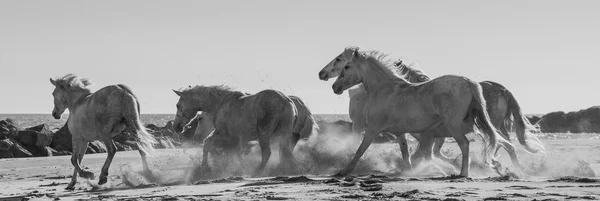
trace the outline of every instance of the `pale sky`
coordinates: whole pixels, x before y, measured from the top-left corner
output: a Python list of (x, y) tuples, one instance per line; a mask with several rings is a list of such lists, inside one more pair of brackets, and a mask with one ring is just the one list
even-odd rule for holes
[(233, 1), (36, 1), (0, 1), (0, 113), (50, 113), (53, 108), (52, 89), (49, 78), (71, 73), (91, 79), (95, 90), (107, 85), (121, 83), (130, 86), (140, 99), (142, 113), (175, 113), (178, 98), (170, 89), (199, 84), (223, 84), (251, 93), (270, 88), (301, 97), (315, 113), (347, 113), (349, 99), (347, 93), (339, 96), (333, 93), (331, 87), (333, 80), (325, 82), (318, 79), (318, 71), (347, 46), (354, 45), (366, 49), (377, 49), (402, 58), (409, 63), (415, 63), (432, 77), (448, 74), (462, 75), (477, 81), (491, 80), (501, 83), (514, 93), (525, 113), (543, 113), (560, 110), (569, 111), (600, 105), (600, 81), (597, 74), (600, 62), (600, 1), (347, 1), (285, 1), (279, 0)]

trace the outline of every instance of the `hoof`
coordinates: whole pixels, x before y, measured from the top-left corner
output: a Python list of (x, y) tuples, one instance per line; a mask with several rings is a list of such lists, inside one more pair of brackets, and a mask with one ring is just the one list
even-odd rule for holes
[(65, 189), (65, 190), (69, 191), (73, 191), (76, 189), (74, 188), (75, 184), (73, 183), (69, 183), (69, 184)]
[(106, 183), (107, 183), (107, 176), (101, 175), (99, 179), (98, 185), (102, 185)]
[(91, 180), (95, 179), (95, 177), (94, 173), (87, 171), (83, 170), (79, 173), (82, 178), (91, 179)]

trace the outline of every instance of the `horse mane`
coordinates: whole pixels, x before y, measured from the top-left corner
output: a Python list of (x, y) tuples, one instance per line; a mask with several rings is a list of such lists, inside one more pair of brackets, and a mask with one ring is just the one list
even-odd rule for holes
[(407, 76), (407, 72), (403, 72), (398, 70), (395, 64), (397, 63), (394, 60), (390, 59), (388, 54), (386, 53), (375, 50), (371, 50), (373, 51), (360, 51), (358, 52), (360, 56), (369, 61), (372, 62), (387, 75), (392, 79), (399, 81), (401, 80), (407, 83), (411, 83), (405, 78)]
[(232, 88), (228, 86), (222, 85), (213, 85), (209, 86), (201, 85), (197, 85), (193, 87), (190, 87), (180, 90), (183, 94), (189, 94), (194, 93), (205, 94), (217, 96), (232, 95), (237, 95), (241, 96), (245, 95), (245, 93), (235, 90)]
[(397, 60), (399, 61), (395, 63), (396, 68), (397, 66), (397, 72), (398, 70), (401, 75), (404, 75), (405, 79), (412, 82), (425, 82), (431, 80), (431, 78), (427, 75), (426, 75), (424, 71), (416, 67), (412, 67), (415, 65), (413, 64), (408, 65), (404, 64), (402, 60)]
[(90, 92), (91, 90), (88, 86), (92, 84), (90, 80), (86, 78), (81, 78), (73, 74), (68, 74), (61, 77), (54, 79), (55, 86), (59, 86), (63, 87), (68, 90), (73, 91), (83, 91)]

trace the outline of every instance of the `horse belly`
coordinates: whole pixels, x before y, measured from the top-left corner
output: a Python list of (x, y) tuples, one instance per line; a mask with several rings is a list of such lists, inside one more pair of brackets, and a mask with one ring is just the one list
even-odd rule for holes
[(85, 117), (75, 115), (72, 117), (70, 117), (67, 124), (70, 132), (72, 136), (72, 139), (82, 139), (87, 142), (89, 142), (102, 139), (101, 138), (101, 136), (98, 131), (99, 131), (103, 128), (98, 128), (98, 126), (90, 123), (89, 121), (86, 121)]

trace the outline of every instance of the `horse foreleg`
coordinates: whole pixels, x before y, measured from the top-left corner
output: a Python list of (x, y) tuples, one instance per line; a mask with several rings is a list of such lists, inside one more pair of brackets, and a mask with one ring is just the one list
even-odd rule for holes
[[(255, 176), (260, 174), (265, 167), (270, 157), (271, 153), (270, 147), (269, 138), (265, 136), (259, 136), (258, 142), (261, 149), (261, 162), (254, 172), (254, 174)], [(280, 149), (282, 148), (281, 146)]]
[(117, 150), (115, 145), (112, 139), (107, 139), (109, 140), (105, 140), (104, 143), (107, 149), (107, 157), (105, 162), (101, 170), (101, 174), (100, 175), (98, 184), (101, 185), (105, 184), (107, 182), (108, 170), (111, 163), (115, 155)]
[(413, 155), (412, 161), (417, 165), (424, 161), (425, 160), (430, 160), (432, 159), (432, 155), (433, 139), (431, 135), (432, 134), (423, 133), (418, 139), (419, 145), (416, 152)]
[(374, 131), (367, 128), (367, 131), (363, 137), (363, 141), (362, 141), (351, 162), (341, 171), (334, 176), (345, 176), (351, 173), (359, 160), (370, 145), (375, 137), (377, 135), (381, 132), (377, 131)]
[(400, 147), (401, 155), (402, 155), (403, 163), (410, 169), (412, 169), (412, 167), (410, 155), (406, 138), (406, 134), (405, 133), (396, 135), (397, 137), (397, 141)]
[(208, 162), (208, 156), (210, 152), (211, 152), (213, 148), (214, 136), (215, 131), (212, 132), (212, 133), (207, 136), (204, 140), (204, 143), (202, 161), (201, 168), (206, 168), (204, 169), (209, 170), (210, 168)]
[(73, 176), (70, 183), (68, 185), (66, 189), (69, 190), (74, 190), (74, 187), (77, 182), (77, 177), (78, 173), (81, 177), (88, 179), (92, 179), (95, 177), (93, 173), (88, 171), (83, 170), (80, 165), (86, 150), (88, 146), (88, 142), (84, 142), (83, 140), (73, 140), (73, 151), (71, 159), (71, 162), (74, 167), (74, 171)]
[(74, 168), (73, 174), (70, 182), (66, 188), (66, 190), (74, 190), (74, 186), (76, 185), (77, 181), (78, 174), (78, 170), (75, 166), (77, 160), (77, 156), (76, 154), (72, 154), (71, 161)]

